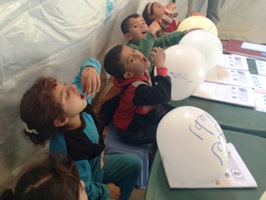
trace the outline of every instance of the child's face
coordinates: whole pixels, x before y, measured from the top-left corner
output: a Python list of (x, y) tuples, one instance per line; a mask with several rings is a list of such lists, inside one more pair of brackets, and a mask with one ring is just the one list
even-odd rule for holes
[(86, 195), (85, 185), (84, 181), (81, 180), (81, 185), (79, 193), (79, 200), (88, 200), (87, 193)]
[(137, 18), (131, 18), (129, 21), (129, 31), (125, 35), (128, 40), (135, 40), (139, 41), (140, 40), (144, 37), (145, 37), (148, 31), (148, 26), (142, 16)]
[(57, 84), (55, 88), (55, 96), (56, 102), (60, 103), (62, 106), (65, 112), (66, 116), (70, 119), (71, 119), (80, 115), (78, 114), (83, 110), (84, 110), (87, 105), (86, 97), (80, 93), (79, 89), (75, 86), (77, 85), (66, 85), (60, 82), (57, 82)]
[(150, 3), (148, 6), (148, 13), (151, 19), (155, 18), (158, 19), (159, 19), (164, 15), (165, 11), (164, 7), (159, 3), (157, 2), (153, 2), (155, 3)]
[(126, 72), (128, 72), (134, 75), (134, 77), (142, 76), (144, 75), (144, 71), (148, 69), (149, 68), (151, 63), (149, 61), (140, 51), (136, 50), (133, 49), (125, 45), (124, 45), (121, 52), (120, 56), (120, 60), (124, 67)]

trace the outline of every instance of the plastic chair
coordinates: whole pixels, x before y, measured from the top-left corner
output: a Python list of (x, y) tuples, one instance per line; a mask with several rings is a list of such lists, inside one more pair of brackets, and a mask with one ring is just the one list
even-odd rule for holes
[(127, 144), (121, 141), (117, 133), (116, 127), (111, 123), (108, 127), (107, 136), (106, 134), (105, 141), (105, 154), (106, 154), (129, 153), (134, 154), (140, 158), (142, 165), (142, 169), (140, 175), (137, 180), (136, 185), (141, 189), (145, 189), (147, 184), (149, 171), (149, 150), (147, 146), (143, 145), (133, 145)]

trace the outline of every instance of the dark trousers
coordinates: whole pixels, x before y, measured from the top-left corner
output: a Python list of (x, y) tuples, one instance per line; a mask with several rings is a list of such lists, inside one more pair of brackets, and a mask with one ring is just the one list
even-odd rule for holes
[[(157, 107), (153, 118), (145, 125), (140, 126), (134, 125), (137, 127), (132, 127), (131, 130), (122, 131), (118, 131), (118, 134), (121, 140), (126, 143), (134, 145), (146, 145), (149, 147), (150, 157), (150, 163), (152, 163), (154, 157), (157, 150), (156, 133), (158, 125), (160, 121), (166, 113), (173, 109), (174, 107), (168, 104), (164, 104)], [(141, 128), (136, 128), (138, 127), (143, 127)]]

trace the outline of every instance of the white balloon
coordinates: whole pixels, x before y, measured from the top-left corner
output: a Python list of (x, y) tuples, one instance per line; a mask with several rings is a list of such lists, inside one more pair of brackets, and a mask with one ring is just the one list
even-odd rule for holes
[(216, 36), (218, 36), (218, 31), (216, 26), (211, 20), (206, 17), (200, 16), (190, 16), (181, 21), (181, 22), (178, 26), (177, 31), (183, 31), (198, 28), (202, 28), (202, 29), (210, 32)]
[(172, 86), (172, 90), (171, 94), (172, 100), (181, 100), (186, 98), (193, 94), (199, 87), (203, 82), (205, 78), (206, 74), (206, 64), (204, 59), (202, 55), (194, 48), (189, 46), (179, 45), (175, 45), (170, 47), (165, 50), (166, 57), (165, 61), (165, 65), (168, 69), (168, 74), (171, 78)]
[(205, 111), (195, 107), (189, 106), (183, 106), (174, 109), (165, 115), (160, 122), (157, 129), (157, 140), (159, 151), (163, 161), (164, 161), (180, 174), (180, 179), (189, 180), (200, 183), (209, 183), (214, 182), (222, 177), (226, 171), (228, 164), (228, 155), (227, 151), (226, 140), (222, 130), (214, 118)]
[(223, 47), (221, 42), (219, 38), (210, 32), (205, 30), (194, 30), (196, 31), (192, 31), (187, 34), (180, 40), (179, 44), (182, 45), (190, 46), (196, 48), (203, 56), (206, 62), (207, 71), (208, 71), (216, 66), (219, 62), (221, 58), (223, 50)]

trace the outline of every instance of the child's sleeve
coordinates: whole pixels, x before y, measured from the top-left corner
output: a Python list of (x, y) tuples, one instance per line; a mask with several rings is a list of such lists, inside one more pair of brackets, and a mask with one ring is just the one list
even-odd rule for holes
[(160, 38), (156, 39), (155, 44), (154, 46), (156, 47), (160, 47), (164, 49), (171, 46), (179, 44), (180, 40), (182, 39), (185, 34), (185, 31), (181, 32), (174, 32), (167, 34), (163, 34)]
[(96, 199), (103, 200), (110, 199), (110, 193), (107, 185), (100, 182), (96, 182), (92, 181), (92, 178), (91, 167), (87, 160), (80, 160), (82, 161), (78, 161), (74, 162), (76, 163), (78, 167), (78, 171), (81, 179), (82, 180), (84, 181), (85, 185), (86, 192), (89, 199)]
[(89, 67), (94, 67), (97, 71), (100, 76), (101, 69), (101, 65), (99, 61), (97, 59), (93, 58), (88, 58), (86, 59), (85, 59), (81, 65), (80, 71), (80, 75), (82, 71), (85, 67), (91, 66)]
[[(80, 67), (80, 70), (75, 79), (73, 83), (74, 84), (78, 87), (81, 93), (82, 93), (81, 80), (81, 78), (82, 70), (87, 67), (92, 67), (96, 69), (99, 75), (100, 75), (101, 70), (101, 66), (100, 62), (96, 59), (92, 58), (89, 58), (85, 59), (82, 63)], [(87, 98), (89, 102), (90, 102), (90, 98)]]
[(155, 38), (155, 36), (149, 32), (147, 32), (146, 36), (140, 40), (138, 45), (133, 43), (129, 43), (128, 46), (134, 48), (132, 49), (136, 49), (143, 53), (144, 56), (150, 60), (150, 54), (154, 46)]
[(164, 29), (165, 29), (172, 23), (174, 19), (168, 14), (164, 14), (159, 21), (160, 26)]
[(156, 105), (160, 104), (167, 103), (171, 100), (171, 81), (169, 76), (157, 75), (159, 76), (154, 77), (154, 82), (153, 86), (151, 86), (144, 84), (140, 84), (135, 90), (133, 100), (134, 105), (139, 106), (152, 105)]

